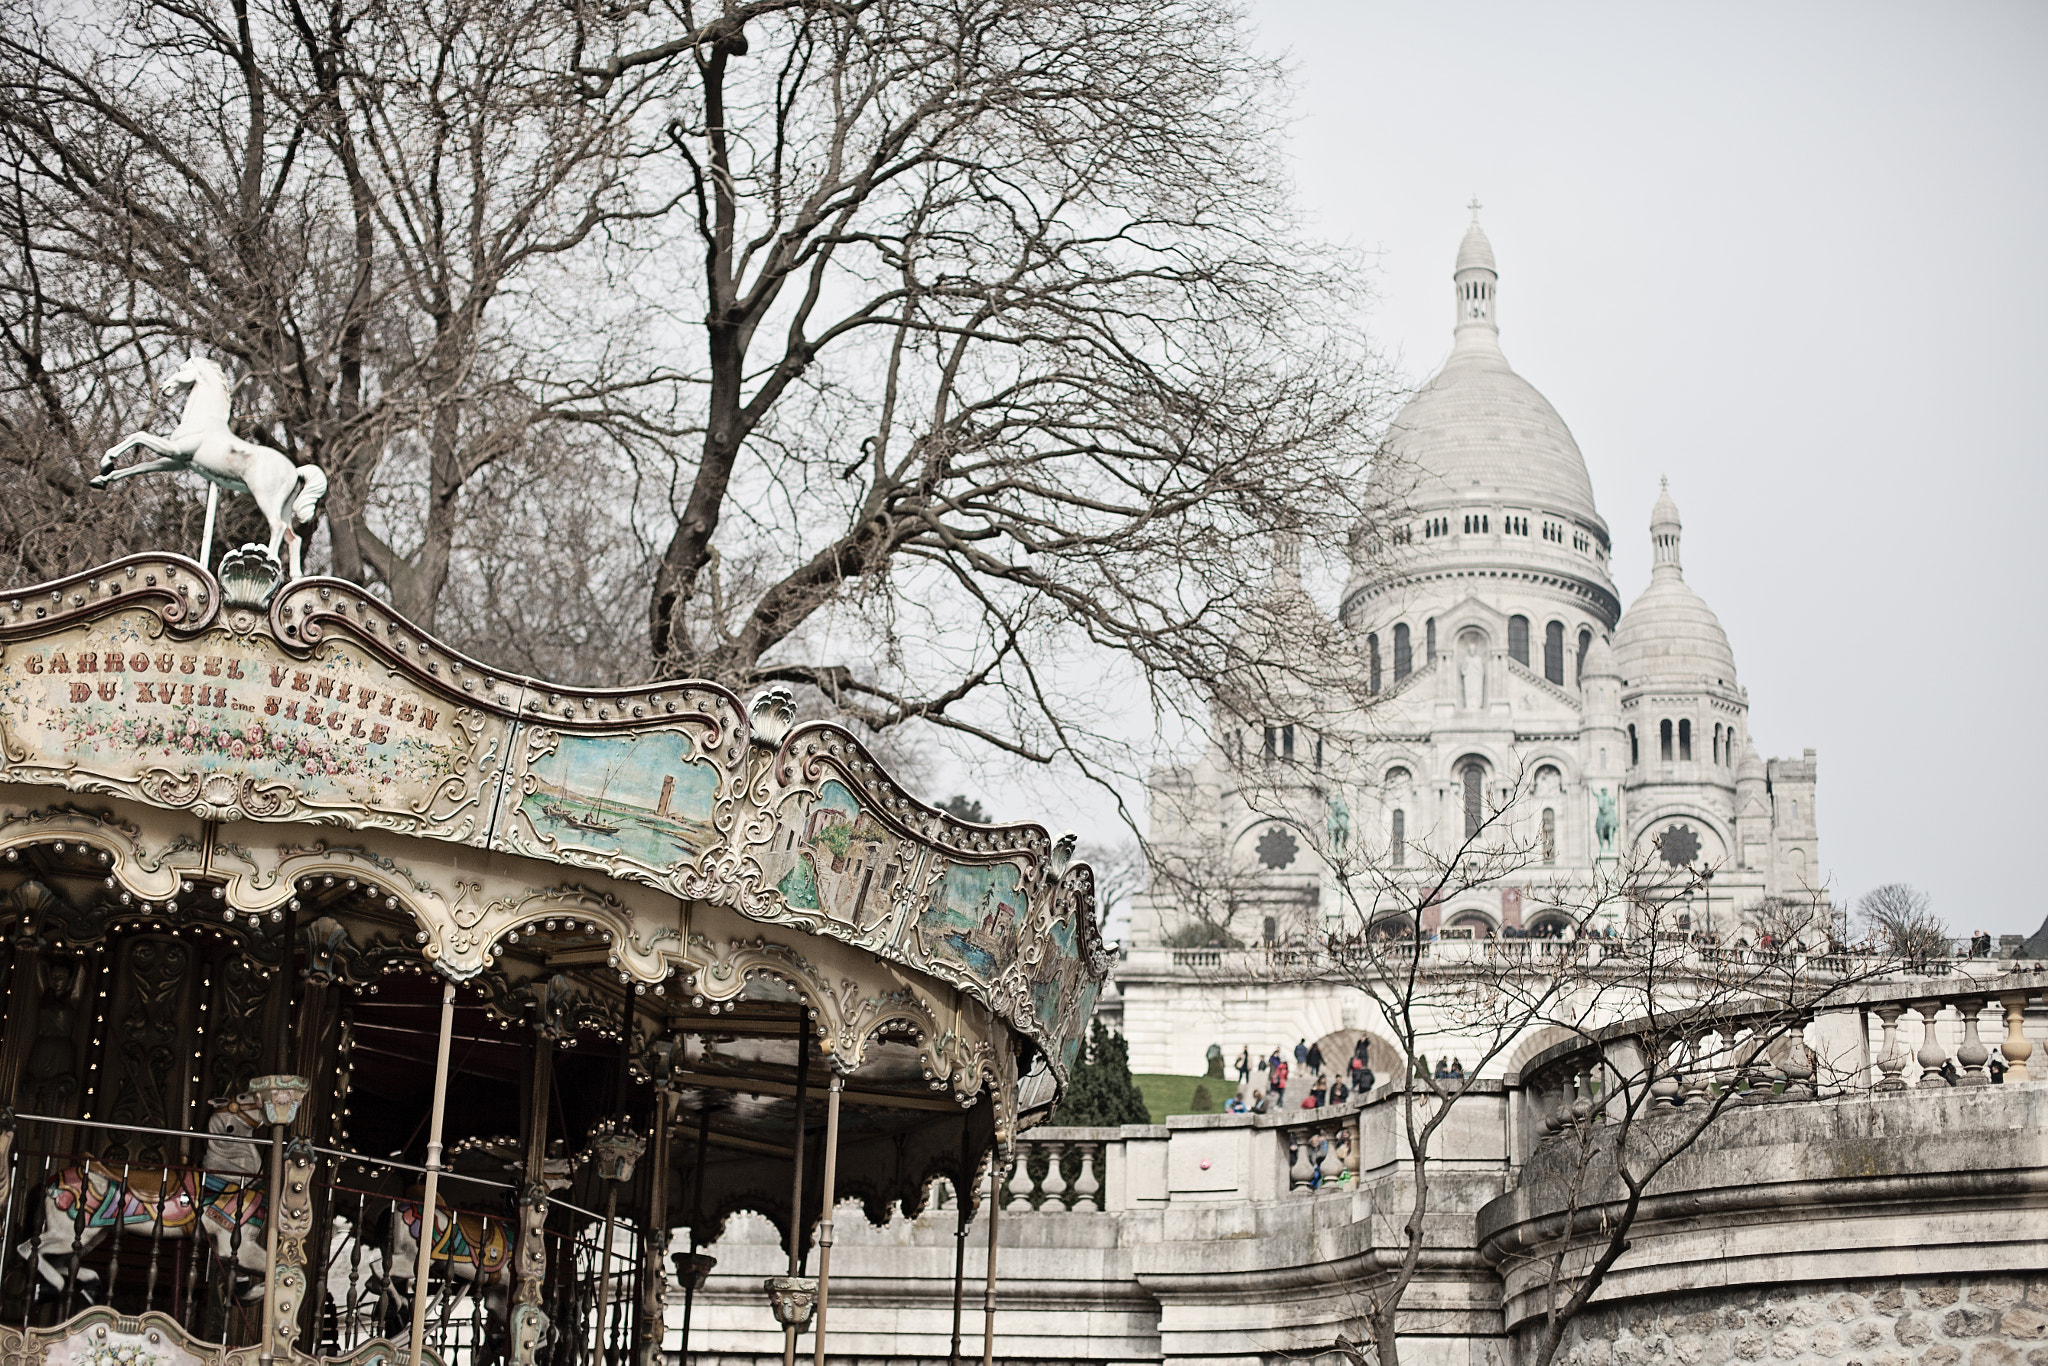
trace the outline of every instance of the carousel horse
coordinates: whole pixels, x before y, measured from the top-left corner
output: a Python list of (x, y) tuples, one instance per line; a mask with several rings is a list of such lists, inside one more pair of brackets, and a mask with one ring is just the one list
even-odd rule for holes
[[(262, 1183), (262, 1147), (251, 1143), (209, 1140), (203, 1147), (200, 1168), (120, 1169), (90, 1158), (53, 1174), (45, 1189), (41, 1234), (18, 1250), (35, 1261), (37, 1299), (61, 1296), (67, 1283), (63, 1259), (88, 1252), (117, 1225), (126, 1234), (168, 1239), (211, 1238), (218, 1258), (254, 1275), (242, 1297), (261, 1294), (260, 1274), (265, 1268), (264, 1236), (266, 1204)], [(211, 1135), (249, 1137), (265, 1123), (259, 1100), (245, 1093), (219, 1103), (207, 1126)], [(80, 1266), (75, 1277), (78, 1291), (89, 1304), (100, 1302), (99, 1272)]]
[[(451, 1208), (437, 1191), (429, 1262), (439, 1264), (451, 1282), (464, 1282), (475, 1292), (493, 1326), (507, 1323), (513, 1279), (514, 1227), (510, 1221)], [(422, 1230), (423, 1188), (415, 1185), (405, 1198), (393, 1202), (392, 1217), (384, 1243), (390, 1248), (385, 1273), (396, 1295), (409, 1300), (418, 1260)]]
[[(141, 431), (133, 432), (105, 452), (91, 486), (102, 490), (118, 480), (150, 472), (191, 469), (227, 491), (253, 494), (271, 527), (270, 553), (274, 562), (282, 546), (289, 546), (291, 578), (302, 576), (301, 540), (294, 526), (312, 519), (328, 487), (326, 476), (316, 465), (298, 465), (277, 450), (236, 437), (229, 426), (231, 387), (218, 364), (198, 355), (190, 357), (161, 387), (166, 399), (189, 390), (177, 427), (168, 438)], [(161, 458), (115, 471), (115, 462), (136, 446), (147, 448)]]

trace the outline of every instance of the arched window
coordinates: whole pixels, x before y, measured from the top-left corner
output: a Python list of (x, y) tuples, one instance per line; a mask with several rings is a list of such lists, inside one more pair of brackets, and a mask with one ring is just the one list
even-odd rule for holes
[(1395, 809), (1391, 816), (1390, 859), (1393, 866), (1405, 866), (1406, 820), (1405, 810)]
[(1556, 860), (1556, 814), (1553, 808), (1544, 808), (1541, 814), (1541, 837), (1542, 859), (1545, 864), (1554, 864)]
[(1467, 763), (1461, 772), (1465, 821), (1465, 834), (1468, 839), (1478, 834), (1484, 822), (1483, 781), (1484, 773), (1481, 764), (1475, 761)]
[(1367, 643), (1369, 692), (1376, 695), (1381, 689), (1381, 664), (1379, 636), (1375, 633), (1367, 636)]
[(1712, 740), (1713, 747), (1712, 752), (1713, 762), (1718, 765), (1721, 761), (1722, 747), (1722, 728), (1720, 723), (1716, 722), (1713, 727)]
[(1508, 652), (1515, 661), (1527, 666), (1530, 662), (1529, 620), (1524, 616), (1516, 615), (1509, 618), (1508, 627)]
[(1660, 758), (1667, 762), (1673, 760), (1673, 725), (1671, 720), (1665, 719), (1660, 722)]
[(1278, 926), (1276, 916), (1266, 916), (1263, 920), (1263, 932), (1264, 942), (1268, 944), (1276, 943), (1278, 939)]
[(1548, 681), (1561, 685), (1564, 681), (1564, 627), (1561, 621), (1550, 621), (1546, 627), (1544, 654), (1544, 675)]
[(1585, 664), (1593, 638), (1591, 630), (1582, 628), (1577, 639), (1575, 680), (1582, 685), (1583, 681)]
[(1678, 724), (1679, 756), (1681, 760), (1688, 761), (1692, 760), (1692, 731), (1690, 719), (1681, 719)]
[(1436, 624), (1433, 617), (1428, 619), (1425, 624), (1425, 666), (1433, 663), (1437, 650)]
[(1281, 727), (1282, 743), (1282, 756), (1285, 760), (1292, 761), (1295, 756), (1295, 727), (1291, 724)]
[(1630, 750), (1630, 762), (1631, 768), (1640, 764), (1637, 730), (1634, 724), (1630, 724), (1627, 728)]
[(1406, 623), (1395, 625), (1394, 632), (1394, 681), (1398, 683), (1408, 677), (1412, 670), (1412, 649), (1410, 628)]

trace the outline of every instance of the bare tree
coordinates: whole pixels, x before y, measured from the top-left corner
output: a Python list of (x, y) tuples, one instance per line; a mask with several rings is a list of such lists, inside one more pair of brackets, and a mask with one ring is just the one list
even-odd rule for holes
[[(579, 88), (568, 71), (574, 31), (553, 5), (411, 0), (373, 6), (234, 0), (222, 7), (161, 0), (136, 7), (13, 5), (0, 37), (0, 163), (16, 189), (0, 305), (12, 343), (0, 376), (25, 409), (33, 398), (59, 430), (83, 431), (77, 416), (126, 414), (129, 428), (146, 415), (161, 361), (201, 347), (219, 352), (239, 374), (242, 419), (260, 439), (328, 470), (334, 566), (344, 575), (383, 584), (400, 611), (431, 626), (449, 575), (467, 492), (483, 472), (594, 425), (638, 437), (647, 421), (625, 398), (662, 379), (627, 349), (629, 309), (574, 306), (604, 246), (665, 206), (635, 175), (646, 149), (642, 115), (660, 93), (651, 74), (611, 83), (601, 96)], [(20, 444), (17, 457), (59, 484), (85, 443), (74, 434), (61, 454)]]
[[(1356, 292), (1340, 263), (1302, 239), (1279, 173), (1277, 72), (1249, 54), (1240, 13), (1217, 0), (886, 0), (834, 6), (788, 0), (713, 7), (673, 0), (633, 26), (590, 26), (580, 69), (594, 94), (651, 67), (676, 75), (670, 134), (690, 207), (673, 312), (699, 329), (688, 355), (691, 445), (666, 466), (668, 525), (648, 601), (648, 645), (657, 669), (747, 684), (775, 678), (812, 686), (874, 729), (921, 721), (1026, 761), (1069, 760), (1094, 773), (1112, 760), (1109, 715), (1128, 702), (1192, 716), (1257, 670), (1236, 648), (1248, 619), (1271, 614), (1255, 573), (1279, 532), (1334, 546), (1351, 523), (1382, 392), (1381, 371), (1349, 332)], [(1126, 694), (1098, 705), (1068, 671), (1115, 659)]]
[(1872, 889), (1859, 899), (1856, 907), (1866, 933), (1890, 955), (1906, 962), (1918, 964), (1949, 956), (1951, 944), (1950, 930), (1945, 920), (1933, 911), (1929, 895), (1906, 883), (1888, 883)]

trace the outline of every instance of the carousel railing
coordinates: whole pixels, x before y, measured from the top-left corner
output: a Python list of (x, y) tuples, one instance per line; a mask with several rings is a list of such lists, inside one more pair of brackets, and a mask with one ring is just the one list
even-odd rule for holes
[[(14, 1144), (7, 1153), (0, 1209), (0, 1327), (50, 1327), (98, 1304), (126, 1316), (163, 1312), (195, 1339), (237, 1348), (260, 1341), (266, 1276), (267, 1179), (260, 1163), (172, 1161), (169, 1149), (227, 1143), (253, 1154), (270, 1148), (269, 1136), (205, 1133), (22, 1113), (14, 1117), (26, 1132), (96, 1131), (112, 1143), (129, 1136), (153, 1140), (166, 1152), (149, 1160)], [(309, 1243), (310, 1340), (299, 1345), (316, 1356), (346, 1356), (378, 1340), (406, 1341), (423, 1219), (419, 1191), (375, 1188), (426, 1171), (415, 1164), (315, 1146), (325, 1177), (314, 1181), (320, 1215)], [(426, 1350), (446, 1366), (482, 1366), (507, 1359), (517, 1233), (512, 1182), (443, 1170), (427, 1282)], [(546, 1366), (623, 1366), (632, 1359), (644, 1261), (639, 1227), (555, 1197), (548, 1208), (559, 1215), (542, 1234), (545, 1269), (538, 1296), (552, 1327), (535, 1359)]]

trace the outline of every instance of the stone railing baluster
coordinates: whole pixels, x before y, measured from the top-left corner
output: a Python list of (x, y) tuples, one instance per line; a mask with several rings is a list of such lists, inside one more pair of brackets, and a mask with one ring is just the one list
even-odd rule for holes
[(1063, 1160), (1068, 1144), (1053, 1139), (1042, 1144), (1047, 1157), (1047, 1169), (1042, 1185), (1042, 1196), (1038, 1207), (1041, 1212), (1056, 1213), (1064, 1212), (1070, 1204)]
[(2016, 993), (1997, 998), (2005, 1013), (2006, 1034), (1999, 1046), (2008, 1069), (2005, 1081), (2009, 1083), (2021, 1083), (2031, 1080), (2028, 1063), (2034, 1048), (2032, 1042), (2026, 1039), (2023, 1031), (2024, 1015), (2028, 997), (2028, 993)]
[(1092, 1210), (1102, 1209), (1101, 1188), (1095, 1173), (1095, 1160), (1101, 1145), (1090, 1142), (1076, 1144), (1079, 1153), (1080, 1169), (1072, 1190), (1075, 1194), (1074, 1209), (1078, 1212), (1084, 1205)]
[(1805, 1041), (1805, 1025), (1811, 1022), (1802, 1018), (1786, 1035), (1777, 1069), (1786, 1078), (1781, 1099), (1789, 1101), (1813, 1099), (1817, 1093), (1814, 1081), (1817, 1069), (1815, 1056)]
[(1881, 1075), (1874, 1088), (1881, 1092), (1897, 1091), (1907, 1089), (1903, 1075), (1908, 1059), (1899, 1039), (1898, 1023), (1906, 1008), (1903, 1004), (1889, 1003), (1874, 1008), (1883, 1029), (1881, 1048), (1876, 1067)]
[(1980, 1038), (1980, 1017), (1985, 1004), (1982, 998), (1965, 998), (1957, 1001), (1956, 1005), (1962, 1017), (1964, 1034), (1956, 1054), (1956, 1060), (1962, 1070), (1961, 1085), (1976, 1086), (1990, 1084), (1987, 1069), (1990, 1051)]
[(1029, 1156), (1035, 1145), (1020, 1141), (1016, 1146), (1016, 1156), (1007, 1189), (1009, 1197), (1005, 1207), (1021, 1206), (1026, 1209), (1032, 1208), (1034, 1183), (1029, 1173)]
[(1937, 1017), (1941, 1008), (1941, 1002), (1932, 1000), (1915, 1003), (1914, 1008), (1921, 1017), (1923, 1033), (1922, 1042), (1914, 1058), (1922, 1070), (1917, 1084), (1923, 1089), (1944, 1086), (1948, 1083), (1941, 1070), (1947, 1059), (1947, 1053), (1937, 1039)]
[(1312, 1180), (1314, 1170), (1310, 1154), (1310, 1136), (1304, 1131), (1290, 1131), (1287, 1137), (1292, 1146), (1289, 1173), (1289, 1191), (1307, 1188)]

